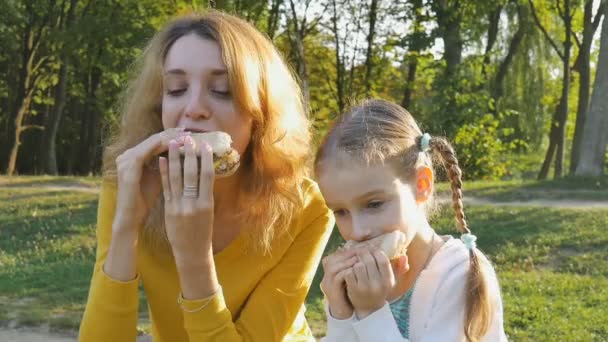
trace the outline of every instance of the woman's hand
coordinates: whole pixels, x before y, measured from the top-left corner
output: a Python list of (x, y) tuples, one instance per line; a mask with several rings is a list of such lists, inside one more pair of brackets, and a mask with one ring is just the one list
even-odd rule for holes
[[(136, 247), (140, 229), (144, 224), (149, 212), (160, 192), (160, 184), (158, 175), (155, 171), (145, 167), (146, 163), (155, 156), (167, 150), (169, 140), (163, 131), (152, 135), (142, 142), (132, 148), (125, 151), (116, 158), (117, 176), (117, 190), (116, 211), (112, 227), (112, 237), (105, 263), (103, 267), (104, 271), (110, 278), (121, 281), (128, 281), (134, 279), (136, 275)], [(177, 138), (183, 138), (186, 133), (182, 131), (175, 134)]]
[(369, 250), (365, 249), (359, 251), (357, 256), (359, 260), (345, 275), (348, 296), (353, 306), (358, 318), (362, 319), (381, 308), (385, 305), (387, 297), (396, 284), (396, 280), (389, 260), (385, 253), (379, 250)]
[(353, 313), (353, 308), (347, 296), (345, 278), (350, 269), (357, 261), (356, 251), (352, 249), (341, 249), (327, 256), (322, 260), (322, 264), (324, 272), (323, 278), (320, 284), (321, 289), (324, 294), (328, 304), (331, 316), (337, 319), (346, 319), (351, 317)]
[(180, 278), (180, 282), (184, 298), (201, 298), (215, 293), (218, 287), (213, 258), (212, 245), (214, 205), (213, 191), (214, 179), (214, 167), (211, 147), (206, 143), (198, 148), (201, 160), (199, 172), (194, 143), (191, 137), (184, 138), (185, 156), (183, 170), (180, 159), (179, 142), (171, 141), (169, 145), (169, 160), (161, 156), (159, 162), (165, 204), (165, 225), (168, 239), (171, 246)]
[[(161, 189), (158, 180), (158, 174), (155, 174), (153, 170), (145, 167), (146, 163), (159, 154), (168, 150), (168, 145), (169, 141), (163, 133), (159, 132), (150, 136), (145, 140), (137, 145), (125, 151), (116, 158), (117, 176), (117, 189), (118, 189), (114, 230), (122, 230), (126, 229), (134, 233), (143, 224)], [(176, 138), (182, 139), (190, 133), (187, 132), (179, 132)]]

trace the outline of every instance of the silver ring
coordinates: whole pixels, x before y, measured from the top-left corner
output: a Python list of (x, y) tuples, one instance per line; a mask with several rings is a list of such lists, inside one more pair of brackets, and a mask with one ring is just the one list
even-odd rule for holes
[(189, 185), (185, 185), (183, 191), (183, 197), (192, 198), (197, 198), (198, 196), (198, 188), (197, 186)]

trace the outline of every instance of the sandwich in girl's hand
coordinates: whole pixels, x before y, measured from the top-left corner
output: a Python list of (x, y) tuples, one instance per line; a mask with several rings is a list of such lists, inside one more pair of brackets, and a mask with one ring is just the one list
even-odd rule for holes
[(406, 235), (400, 231), (395, 231), (383, 234), (365, 241), (357, 241), (349, 240), (344, 244), (343, 248), (347, 249), (354, 248), (367, 248), (365, 247), (377, 248), (383, 251), (387, 256), (391, 262), (397, 261), (401, 256), (405, 256), (407, 251), (407, 242)]

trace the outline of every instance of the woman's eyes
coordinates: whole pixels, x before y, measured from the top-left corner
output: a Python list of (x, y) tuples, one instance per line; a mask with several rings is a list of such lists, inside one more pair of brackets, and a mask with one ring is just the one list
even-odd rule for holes
[[(211, 93), (218, 97), (226, 99), (231, 98), (231, 94), (230, 91), (226, 90), (227, 91), (221, 90), (211, 90)], [(167, 93), (169, 96), (176, 97), (180, 96), (185, 93), (187, 89), (186, 88), (182, 88), (180, 89), (168, 90)]]
[(231, 96), (231, 95), (230, 91), (226, 90), (227, 91), (217, 90), (211, 90), (212, 93), (220, 97), (225, 98), (230, 98)]
[(169, 96), (173, 96), (174, 97), (182, 95), (186, 90), (185, 88), (183, 89), (168, 90), (167, 93)]

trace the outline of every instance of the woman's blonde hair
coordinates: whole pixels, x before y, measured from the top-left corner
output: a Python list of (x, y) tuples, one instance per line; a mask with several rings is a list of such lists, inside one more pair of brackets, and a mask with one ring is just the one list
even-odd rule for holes
[[(267, 253), (274, 235), (284, 231), (294, 215), (303, 206), (302, 181), (309, 171), (310, 131), (301, 91), (291, 72), (272, 43), (252, 25), (241, 19), (218, 11), (211, 11), (201, 15), (189, 15), (175, 19), (154, 36), (140, 58), (133, 79), (122, 98), (120, 127), (104, 152), (103, 165), (105, 179), (116, 181), (116, 158), (126, 150), (138, 144), (152, 134), (162, 131), (162, 75), (164, 59), (174, 42), (183, 36), (191, 34), (217, 42), (221, 50), (223, 61), (226, 65), (236, 110), (249, 115), (253, 119), (251, 140), (241, 159), (240, 192), (234, 210), (242, 223), (247, 223), (247, 232), (253, 247), (260, 247)], [(164, 226), (162, 197), (161, 195), (144, 228), (144, 240), (151, 244), (168, 247)]]
[[(315, 162), (316, 174), (322, 172), (323, 162), (339, 153), (345, 153), (350, 157), (367, 164), (378, 163), (385, 163), (393, 168), (401, 178), (409, 182), (414, 182), (417, 167), (422, 166), (433, 168), (432, 156), (445, 167), (452, 188), (452, 205), (459, 230), (463, 233), (470, 233), (464, 214), (462, 199), (462, 173), (453, 148), (445, 138), (432, 137), (429, 147), (432, 154), (422, 153), (420, 146), (421, 131), (411, 114), (400, 106), (384, 100), (367, 100), (347, 111), (336, 123), (326, 136), (317, 154)], [(470, 269), (467, 280), (465, 328), (464, 332), (468, 340), (477, 341), (488, 331), (492, 310), (484, 268), (480, 263), (481, 259), (479, 249), (470, 249)]]

